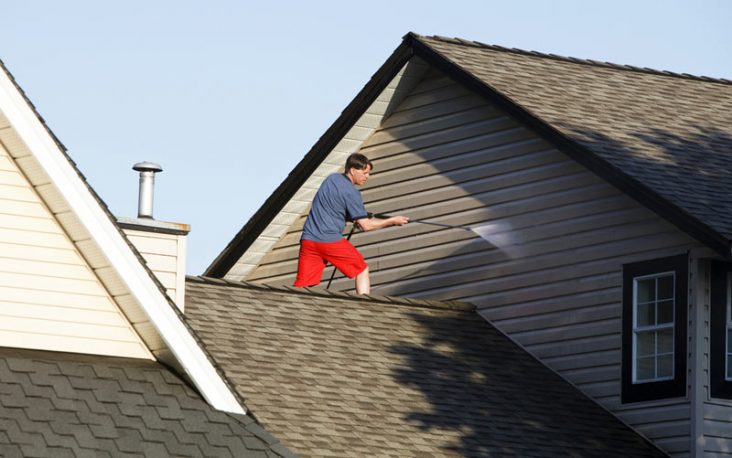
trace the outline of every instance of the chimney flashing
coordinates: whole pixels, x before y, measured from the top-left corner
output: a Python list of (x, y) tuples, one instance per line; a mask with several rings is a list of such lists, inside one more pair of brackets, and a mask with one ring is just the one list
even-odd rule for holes
[(155, 220), (147, 218), (119, 217), (116, 217), (117, 221), (122, 228), (126, 229), (137, 230), (160, 233), (174, 235), (187, 235), (190, 231), (190, 225), (182, 223), (170, 222)]

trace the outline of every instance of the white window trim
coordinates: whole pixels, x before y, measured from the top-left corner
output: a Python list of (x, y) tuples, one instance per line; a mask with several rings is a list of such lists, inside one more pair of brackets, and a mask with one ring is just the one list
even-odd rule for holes
[[(658, 331), (668, 329), (672, 329), (672, 341), (675, 342), (676, 306), (676, 297), (675, 293), (676, 285), (676, 272), (673, 270), (634, 277), (633, 278), (633, 311), (632, 354), (632, 384), (652, 383), (664, 381), (672, 380), (676, 377), (675, 350), (675, 346), (673, 347), (672, 356), (672, 371), (671, 376), (657, 377), (639, 380), (637, 373), (638, 346), (637, 339), (639, 332)], [(673, 304), (672, 308), (673, 318), (671, 322), (659, 325), (647, 326), (638, 326), (637, 321), (638, 316), (637, 287), (639, 281), (659, 278), (671, 275), (673, 282)], [(659, 356), (659, 353), (654, 353), (655, 357)], [(656, 290), (656, 298), (658, 297)]]

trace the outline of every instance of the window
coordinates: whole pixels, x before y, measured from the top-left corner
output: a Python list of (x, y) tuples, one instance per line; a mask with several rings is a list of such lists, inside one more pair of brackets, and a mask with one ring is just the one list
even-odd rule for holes
[(687, 259), (685, 255), (623, 265), (623, 272), (622, 402), (633, 402), (686, 395), (686, 353)]
[(674, 292), (675, 272), (634, 278), (633, 309), (634, 318), (633, 341), (633, 383), (639, 383), (673, 379), (674, 373), (674, 301)]
[(732, 264), (714, 261), (711, 266), (711, 291), (710, 304), (711, 308), (710, 323), (710, 386), (711, 397), (732, 399)]

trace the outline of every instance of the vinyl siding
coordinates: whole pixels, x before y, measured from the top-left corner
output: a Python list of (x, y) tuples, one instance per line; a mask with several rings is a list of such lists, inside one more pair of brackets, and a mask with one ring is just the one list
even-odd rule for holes
[[(374, 174), (361, 192), (367, 207), (373, 213), (406, 214), (412, 218), (480, 228), (484, 239), (469, 231), (416, 224), (353, 235), (352, 241), (369, 261), (373, 293), (433, 299), (458, 299), (475, 303), (483, 316), (592, 397), (677, 457), (688, 456), (690, 449), (690, 408), (688, 399), (621, 405), (620, 394), (622, 264), (686, 253), (700, 244), (560, 152), (504, 113), (433, 70), (364, 143), (360, 150), (375, 162)], [(291, 285), (294, 278), (299, 238), (306, 214), (305, 210), (246, 279), (276, 285)], [(354, 283), (337, 275), (331, 289), (350, 290)], [(330, 268), (324, 273), (324, 283), (331, 276)]]
[(147, 264), (165, 288), (167, 293), (181, 310), (184, 310), (185, 252), (186, 237), (182, 235), (167, 234), (144, 231), (124, 229), (128, 238), (141, 254)]
[(732, 402), (719, 399), (711, 399), (704, 403), (704, 438), (703, 440), (705, 457), (732, 457)]
[(19, 166), (0, 142), (0, 346), (87, 353), (142, 358), (152, 358), (149, 352), (87, 262), (79, 253), (66, 232), (22, 172)]

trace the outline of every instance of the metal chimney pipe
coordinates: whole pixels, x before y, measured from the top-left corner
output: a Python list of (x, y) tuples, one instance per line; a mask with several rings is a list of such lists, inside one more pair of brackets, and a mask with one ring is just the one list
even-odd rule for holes
[(140, 172), (139, 187), (138, 210), (138, 218), (146, 218), (153, 219), (154, 174), (158, 172), (162, 172), (162, 167), (157, 164), (149, 162), (141, 162), (133, 165), (133, 170)]

